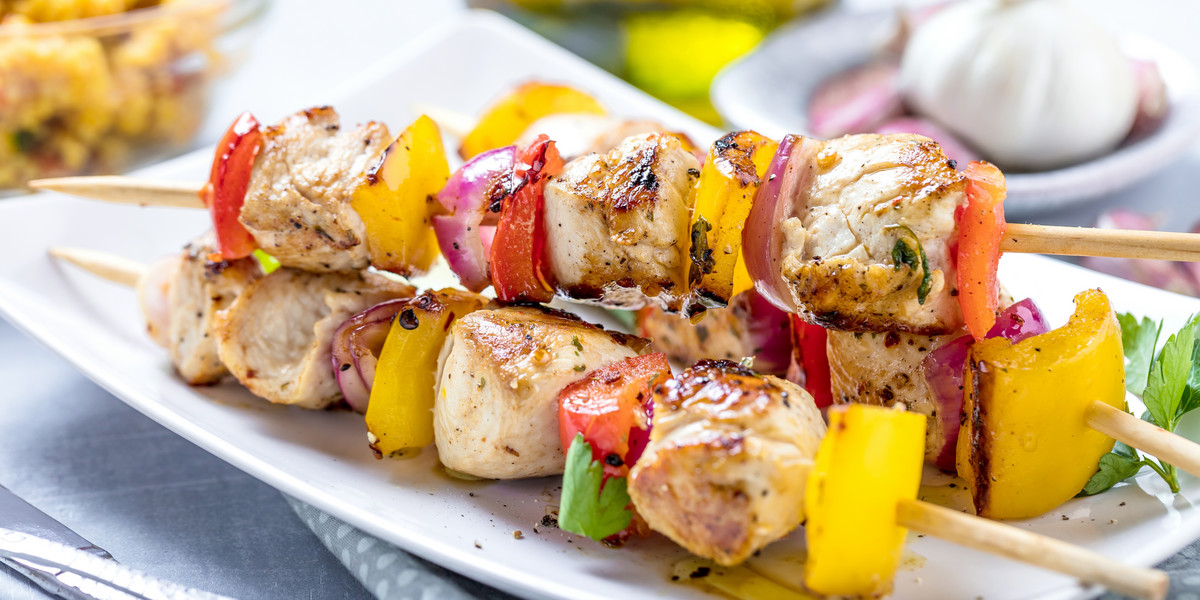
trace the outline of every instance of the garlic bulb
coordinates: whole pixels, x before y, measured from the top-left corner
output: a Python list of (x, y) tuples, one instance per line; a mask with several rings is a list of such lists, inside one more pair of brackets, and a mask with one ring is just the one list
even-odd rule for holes
[(1128, 134), (1137, 110), (1137, 86), (1131, 64), (1112, 36), (1080, 10), (1063, 0), (967, 0), (945, 8), (916, 30), (907, 45), (901, 67), (900, 86), (909, 107), (961, 136), (989, 159), (1004, 167), (1039, 170), (1075, 163), (1113, 149)]

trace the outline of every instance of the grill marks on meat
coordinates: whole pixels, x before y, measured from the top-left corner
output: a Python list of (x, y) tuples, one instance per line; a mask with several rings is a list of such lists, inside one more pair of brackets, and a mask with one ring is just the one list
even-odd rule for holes
[(904, 404), (907, 410), (927, 416), (925, 456), (928, 463), (934, 463), (944, 447), (947, 434), (937, 413), (938, 405), (931, 394), (922, 362), (929, 353), (965, 332), (941, 336), (929, 336), (901, 333), (858, 333), (829, 330), (827, 352), (830, 364), (831, 385), (834, 401), (838, 403), (857, 403), (888, 407), (898, 403)]
[(166, 286), (166, 297), (169, 309), (164, 339), (170, 360), (181, 378), (191, 385), (214, 385), (228, 373), (219, 357), (214, 324), (225, 310), (229, 308), (246, 287), (263, 275), (257, 260), (251, 259), (214, 263), (209, 261), (207, 255), (215, 250), (215, 238), (210, 233), (189, 244), (179, 258), (177, 265)]
[[(799, 214), (782, 223), (784, 235), (782, 271), (806, 320), (831, 328), (855, 331), (899, 331), (929, 335), (946, 334), (957, 330), (963, 322), (954, 296), (956, 276), (949, 243), (957, 238), (956, 208), (965, 203), (965, 178), (952, 168), (938, 145), (930, 139), (910, 134), (862, 134), (827, 141), (807, 168), (814, 170), (810, 185), (797, 202)], [(891, 253), (901, 236), (914, 237), (926, 253), (933, 284), (923, 304), (917, 295), (924, 269), (895, 265)]]
[(380, 160), (390, 140), (386, 125), (372, 122), (352, 128), (341, 128), (337, 112), (328, 106), (307, 110), (290, 116), (277, 125), (264, 128), (262, 149), (252, 171), (250, 183), (239, 220), (254, 236), (259, 245), (286, 265), (314, 272), (360, 270), (370, 265), (364, 223), (350, 203), (353, 193), (369, 170)]
[(411, 297), (415, 291), (413, 287), (370, 272), (332, 273), (313, 273), (287, 268), (281, 268), (251, 284), (215, 322), (220, 359), (239, 382), (256, 395), (271, 402), (315, 409), (327, 407), (341, 398), (332, 367), (331, 344), (334, 331), (350, 316), (384, 300)]
[(628, 308), (640, 307), (650, 297), (669, 310), (679, 310), (680, 296), (686, 292), (684, 246), (691, 206), (692, 179), (687, 171), (700, 168), (698, 160), (671, 134), (653, 133), (629, 137), (607, 154), (591, 154), (569, 163), (562, 174), (548, 182), (545, 189), (547, 244), (549, 260), (560, 291), (572, 299)]
[(691, 552), (726, 565), (738, 564), (767, 544), (789, 533), (803, 521), (804, 487), (826, 425), (811, 398), (800, 386), (771, 376), (761, 377), (729, 361), (703, 361), (655, 389), (654, 425), (649, 445), (630, 473), (629, 490), (635, 506), (647, 523)]
[(558, 394), (565, 386), (592, 371), (647, 351), (647, 340), (609, 331), (560, 313), (530, 306), (476, 311), (456, 321), (441, 353), (434, 411), (435, 438), (440, 460), (449, 469), (483, 478), (506, 479), (561, 474), (565, 460), (558, 433)]

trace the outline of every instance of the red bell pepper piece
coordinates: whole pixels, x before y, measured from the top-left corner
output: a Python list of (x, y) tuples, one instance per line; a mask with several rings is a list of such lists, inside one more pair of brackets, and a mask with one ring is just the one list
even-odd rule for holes
[(794, 314), (789, 314), (792, 340), (792, 361), (788, 371), (788, 379), (802, 385), (813, 397), (817, 408), (826, 408), (833, 403), (830, 368), (827, 352), (827, 331), (820, 326), (807, 323)]
[(654, 384), (672, 375), (665, 353), (655, 353), (630, 358), (590, 373), (583, 379), (568, 385), (559, 393), (559, 428), (564, 451), (569, 447), (576, 434), (582, 433), (593, 450), (593, 459), (604, 464), (606, 476), (625, 476), (631, 464), (635, 462), (644, 447), (639, 438), (648, 436), (650, 401)]
[(1000, 254), (1000, 244), (1006, 228), (1003, 206), (1006, 190), (1004, 177), (998, 168), (988, 162), (974, 161), (969, 164), (965, 172), (967, 179), (967, 203), (960, 216), (957, 255), (957, 272), (958, 298), (966, 327), (976, 340), (982, 340), (995, 323), (998, 306), (998, 286), (996, 275)]
[(549, 302), (554, 296), (554, 282), (546, 254), (546, 238), (544, 220), (544, 186), (547, 179), (561, 172), (564, 164), (553, 141), (543, 134), (521, 153), (514, 168), (515, 190), (504, 200), (491, 249), (491, 277), (498, 299), (502, 302)]
[(248, 257), (257, 246), (253, 236), (238, 220), (245, 198), (253, 165), (262, 145), (262, 138), (259, 123), (250, 112), (245, 112), (238, 117), (225, 134), (217, 148), (208, 183), (203, 188), (201, 196), (211, 215), (221, 260), (233, 260)]

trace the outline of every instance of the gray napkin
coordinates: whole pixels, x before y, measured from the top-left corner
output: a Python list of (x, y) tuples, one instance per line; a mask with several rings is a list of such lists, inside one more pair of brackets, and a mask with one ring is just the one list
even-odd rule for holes
[(302, 522), (306, 524), (329, 551), (379, 600), (473, 600), (477, 598), (504, 599), (513, 597), (424, 560), (349, 525), (310, 505), (284, 495)]
[[(297, 515), (364, 586), (367, 590), (381, 600), (459, 600), (481, 598), (514, 598), (507, 594), (459, 575), (407, 553), (391, 544), (367, 534), (311, 506), (285, 495)], [(1200, 540), (1158, 566), (1169, 572), (1171, 577), (1169, 599), (1174, 600), (1200, 600)], [(1108, 592), (1100, 600), (1116, 600), (1123, 597)]]

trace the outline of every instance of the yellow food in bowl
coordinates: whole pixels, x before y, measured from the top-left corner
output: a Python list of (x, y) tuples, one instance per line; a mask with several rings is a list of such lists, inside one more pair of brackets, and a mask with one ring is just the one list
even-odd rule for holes
[(0, 0), (0, 188), (21, 187), (28, 179), (91, 172), (114, 172), (185, 147), (204, 119), (210, 83), (224, 64), (214, 45), (222, 31), (225, 12), (235, 3), (230, 0), (166, 0), (162, 2), (127, 0)]

